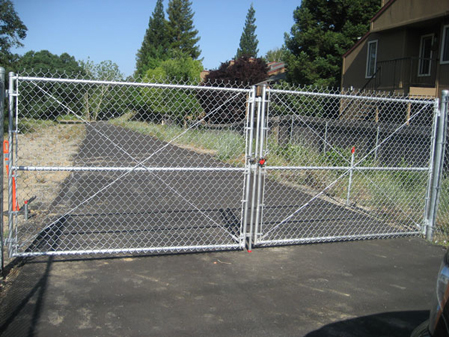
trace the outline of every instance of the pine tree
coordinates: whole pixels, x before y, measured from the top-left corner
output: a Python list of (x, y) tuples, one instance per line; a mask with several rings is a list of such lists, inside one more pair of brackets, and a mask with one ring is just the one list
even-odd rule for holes
[(141, 48), (138, 51), (136, 57), (136, 74), (142, 76), (146, 73), (147, 70), (156, 68), (160, 63), (168, 58), (168, 54), (169, 42), (167, 32), (167, 23), (165, 19), (163, 4), (163, 0), (157, 0), (155, 8), (149, 20), (148, 28), (147, 28)]
[(179, 56), (179, 53), (189, 56), (195, 60), (200, 56), (201, 52), (197, 44), (201, 37), (197, 37), (198, 31), (194, 28), (193, 19), (194, 13), (191, 9), (191, 2), (187, 0), (170, 0), (168, 4), (167, 15), (168, 13), (168, 31), (171, 51), (175, 57)]
[(293, 13), (295, 23), (292, 28), (290, 35), (286, 34), (285, 43), (287, 51), (285, 58), (287, 73), (287, 80), (292, 83), (304, 85), (313, 85), (338, 87), (341, 77), (342, 55), (362, 36), (369, 30), (369, 21), (380, 8), (381, 0), (353, 0), (349, 1), (333, 0), (302, 0), (301, 5)]
[(256, 19), (255, 18), (255, 11), (252, 3), (247, 14), (244, 29), (240, 39), (240, 43), (237, 52), (236, 59), (237, 59), (243, 56), (257, 58), (258, 51), (258, 40), (255, 31), (257, 27), (255, 24)]

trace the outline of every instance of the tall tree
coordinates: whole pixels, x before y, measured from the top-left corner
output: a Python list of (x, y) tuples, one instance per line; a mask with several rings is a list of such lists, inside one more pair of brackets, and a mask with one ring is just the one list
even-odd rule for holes
[(149, 20), (148, 28), (147, 28), (141, 48), (138, 51), (136, 57), (136, 75), (144, 76), (147, 70), (156, 68), (160, 63), (168, 58), (169, 38), (167, 34), (167, 23), (165, 19), (163, 4), (163, 0), (157, 0), (153, 13)]
[[(82, 99), (84, 119), (93, 121), (123, 114), (128, 109), (126, 99), (121, 90), (123, 89), (115, 86), (104, 84), (105, 85), (91, 86), (87, 86), (83, 88), (83, 95)], [(117, 64), (109, 60), (98, 63), (94, 63), (89, 57), (86, 61), (80, 61), (80, 64), (87, 78), (92, 80), (113, 81), (121, 81), (123, 78), (123, 74), (121, 73)]]
[(20, 41), (26, 37), (27, 28), (16, 13), (14, 6), (10, 0), (1, 0), (0, 3), (0, 64), (4, 65), (11, 65), (17, 58), (16, 54), (11, 53), (11, 48), (24, 46)]
[(252, 3), (247, 14), (245, 24), (242, 35), (241, 35), (239, 47), (237, 51), (236, 58), (237, 59), (243, 56), (257, 58), (258, 50), (258, 42), (257, 36), (255, 33), (257, 27), (255, 24), (256, 19), (255, 18), (255, 10)]
[(179, 53), (189, 56), (196, 61), (202, 52), (197, 44), (201, 37), (197, 37), (198, 31), (194, 28), (193, 20), (194, 12), (192, 12), (191, 7), (192, 3), (188, 0), (170, 0), (168, 4), (167, 15), (168, 13), (168, 31), (170, 44), (170, 48), (175, 54), (175, 56), (179, 56)]
[(81, 60), (79, 63), (84, 73), (87, 78), (92, 80), (113, 81), (119, 81), (123, 80), (124, 76), (120, 71), (119, 66), (115, 63), (110, 60), (101, 61), (100, 63), (96, 63), (89, 58), (86, 60)]
[(288, 52), (285, 59), (287, 68), (287, 80), (292, 83), (300, 84), (338, 87), (340, 82), (342, 61), (342, 55), (362, 36), (368, 31), (370, 20), (380, 8), (381, 0), (302, 0), (301, 5), (293, 12), (294, 22), (290, 35), (286, 34), (285, 39), (285, 44)]

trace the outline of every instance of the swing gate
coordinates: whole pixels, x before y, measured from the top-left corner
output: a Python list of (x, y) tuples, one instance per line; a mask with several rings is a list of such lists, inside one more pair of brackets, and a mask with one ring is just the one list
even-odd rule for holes
[(8, 96), (8, 136), (4, 144), (8, 190), (7, 223), (4, 240), (10, 256), (110, 253), (157, 253), (236, 249), (310, 242), (338, 241), (426, 234), (432, 237), (443, 162), (446, 101), (440, 110), (437, 99), (411, 98), (381, 96), (375, 93), (350, 93), (295, 90), (264, 86), (244, 87), (126, 82), (15, 75), (10, 73)]

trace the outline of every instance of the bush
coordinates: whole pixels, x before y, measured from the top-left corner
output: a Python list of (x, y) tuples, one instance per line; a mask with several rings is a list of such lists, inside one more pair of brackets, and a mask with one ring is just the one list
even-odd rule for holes
[[(222, 87), (237, 86), (235, 85), (246, 87), (259, 83), (267, 79), (267, 74), (268, 68), (264, 60), (260, 58), (250, 58), (245, 56), (233, 61), (229, 61), (221, 64), (220, 68), (210, 72), (205, 79), (204, 86)], [(245, 110), (247, 97), (243, 95), (236, 95), (231, 92), (218, 92), (212, 91), (210, 92), (202, 92), (198, 99), (207, 116), (206, 121), (212, 123), (220, 124), (237, 122), (245, 119)]]
[[(196, 97), (195, 93), (192, 89), (182, 88), (154, 88), (144, 87), (137, 95), (138, 114), (137, 119), (141, 120), (158, 122), (163, 119), (170, 119), (175, 121), (176, 123), (181, 124), (188, 119), (195, 119), (201, 112), (201, 108)], [(186, 85), (192, 85), (200, 83), (200, 74), (203, 68), (200, 61), (194, 60), (191, 57), (182, 55), (176, 58), (164, 61), (156, 68), (147, 71), (144, 81), (151, 83), (168, 83)]]

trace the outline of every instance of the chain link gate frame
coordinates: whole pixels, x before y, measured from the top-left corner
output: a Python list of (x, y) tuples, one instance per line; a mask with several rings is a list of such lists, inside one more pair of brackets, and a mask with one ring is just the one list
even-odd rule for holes
[[(438, 98), (414, 97), (393, 97), (380, 93), (359, 93), (355, 95), (335, 93), (278, 89), (264, 86), (261, 101), (261, 121), (258, 125), (258, 151), (259, 165), (252, 166), (257, 178), (252, 204), (255, 209), (254, 236), (250, 236), (249, 249), (253, 246), (269, 246), (301, 243), (324, 242), (394, 237), (425, 234), (430, 241), (433, 235), (444, 161), (447, 122), (448, 93), (443, 91), (443, 101), (440, 108)], [(330, 108), (337, 109), (341, 119), (355, 111), (371, 108), (375, 110), (377, 125), (379, 109), (385, 109), (384, 113), (396, 113), (402, 110), (404, 119), (393, 120), (379, 140), (379, 124), (371, 136), (375, 142), (356, 140), (361, 136), (366, 137), (366, 130), (361, 134), (353, 131), (367, 128), (366, 123), (350, 126), (353, 134), (346, 137), (349, 121), (334, 122), (334, 140), (329, 140), (328, 128), (329, 120), (325, 121), (325, 132), (318, 132), (313, 124), (318, 122), (300, 110), (329, 108), (333, 104)], [(292, 135), (295, 123), (303, 123), (302, 132), (312, 134), (313, 141), (322, 143), (325, 150), (315, 151), (314, 146), (300, 141), (292, 142)], [(292, 118), (289, 127), (290, 141), (282, 141), (282, 128), (280, 120), (286, 114)], [(407, 143), (417, 136), (419, 141), (414, 140), (418, 150)], [(307, 179), (313, 180), (314, 175), (318, 175), (317, 183), (307, 183)], [(407, 149), (398, 149), (398, 143), (405, 143)], [(361, 155), (356, 156), (361, 144)], [(347, 158), (344, 151), (341, 146), (346, 146)], [(378, 154), (385, 151), (383, 158)]]
[[(444, 143), (441, 132), (446, 124), (447, 95), (443, 97), (444, 104), (439, 108), (437, 99), (387, 97), (376, 94), (352, 94), (281, 89), (264, 86), (248, 88), (225, 88), (188, 85), (103, 81), (10, 75), (9, 102), (9, 135), (4, 151), (8, 158), (8, 235), (5, 240), (11, 256), (21, 256), (108, 253), (149, 253), (236, 249), (310, 242), (336, 241), (424, 234), (430, 239), (434, 225), (439, 187), (444, 156)], [(84, 207), (117, 182), (140, 173), (149, 175), (185, 204), (175, 212), (187, 214), (186, 204), (203, 217), (203, 223), (189, 214), (189, 222), (199, 223), (180, 241), (172, 236), (173, 244), (158, 245), (145, 234), (145, 240), (117, 246), (104, 244), (114, 233), (102, 236), (95, 230), (82, 229), (85, 235), (98, 235), (96, 240), (78, 241), (70, 248), (61, 249), (61, 240), (48, 240), (53, 236), (70, 236), (81, 230), (73, 219), (88, 218), (93, 219), (92, 208)], [(137, 88), (167, 104), (167, 97), (187, 104), (182, 95), (189, 96), (191, 92), (209, 93), (207, 99), (212, 107), (177, 133), (149, 153), (132, 156), (114, 136), (115, 129), (105, 125), (115, 118), (92, 122), (79, 113), (67, 97), (78, 91), (83, 91), (84, 107), (95, 104), (92, 97), (106, 94), (115, 88)], [(112, 152), (124, 155), (133, 165), (98, 166), (94, 161), (65, 166), (20, 165), (21, 156), (18, 144), (21, 113), (20, 104), (31, 102), (37, 94), (46, 98), (46, 109), (52, 108), (51, 102), (82, 121), (87, 130), (81, 149), (94, 132), (98, 138), (114, 143)], [(317, 132), (313, 121), (303, 110), (335, 109), (342, 115), (373, 107), (373, 102), (381, 103), (391, 111), (404, 109), (409, 112), (406, 121), (395, 125), (381, 137), (378, 125), (375, 146), (368, 147), (358, 158), (359, 146), (354, 147), (351, 155), (343, 154), (341, 141), (332, 141), (332, 130), (327, 119), (325, 132)], [(48, 223), (42, 227), (36, 226), (36, 212), (30, 211), (34, 195), (21, 196), (24, 175), (39, 172), (53, 173), (63, 171), (69, 173), (56, 200), (71, 193), (72, 203), (77, 192), (69, 189), (84, 179), (92, 184), (106, 173), (113, 175), (98, 194), (91, 190), (80, 206), (54, 214), (49, 211), (45, 214)], [(190, 133), (195, 137), (198, 129), (214, 126), (215, 136), (228, 132), (239, 134), (245, 149), (231, 159), (219, 158), (207, 151), (202, 158), (204, 165), (146, 165), (156, 152), (168, 149), (173, 152), (168, 160), (179, 161), (177, 147), (192, 149), (176, 142)], [(383, 147), (402, 137), (405, 129), (423, 131), (427, 146), (428, 166), (381, 163)], [(408, 179), (425, 188), (416, 205), (406, 196), (399, 204), (401, 216), (394, 214), (384, 200), (394, 203), (390, 194), (384, 194), (383, 202), (365, 201), (363, 190), (368, 185), (378, 190)], [(223, 124), (206, 122), (217, 112), (246, 111), (245, 118)], [(115, 205), (121, 212), (99, 212), (102, 217), (114, 216), (121, 222), (144, 222), (148, 212), (134, 219), (124, 215), (122, 207)], [(304, 140), (294, 138), (307, 133), (312, 134), (312, 142), (321, 141), (323, 155), (301, 147)], [(187, 231), (184, 217), (171, 215), (158, 219), (157, 230), (164, 231), (161, 221), (179, 222), (171, 230)], [(229, 203), (233, 207), (222, 207), (218, 216), (192, 202), (201, 192), (205, 194), (198, 205), (212, 204)], [(433, 112), (433, 126), (415, 127), (414, 122), (427, 113), (429, 106)], [(191, 194), (178, 174), (188, 173), (200, 186)], [(28, 213), (32, 215), (28, 220), (36, 229), (24, 240), (25, 228), (19, 219)], [(213, 226), (225, 235), (217, 241), (209, 237), (206, 245), (203, 236)], [(341, 117), (333, 132), (341, 136), (347, 132), (342, 126), (354, 123)], [(122, 227), (111, 232), (129, 232), (141, 236), (147, 229), (137, 228), (127, 229)], [(422, 208), (420, 218), (403, 207), (411, 208), (417, 205)], [(289, 120), (290, 140), (285, 142), (285, 117)], [(231, 202), (220, 194), (220, 189), (227, 184)], [(208, 178), (212, 185), (201, 182), (203, 173), (211, 174)], [(220, 175), (234, 174), (240, 178), (216, 178)], [(97, 174), (96, 178), (82, 176), (90, 172)], [(72, 89), (64, 93), (63, 86), (69, 84)], [(238, 198), (233, 191), (239, 188), (242, 192)], [(337, 156), (329, 165), (329, 155)], [(208, 188), (215, 191), (216, 195), (205, 192)], [(232, 143), (230, 139), (221, 139), (222, 143)], [(177, 94), (167, 95), (166, 90), (171, 90)], [(366, 161), (373, 156), (380, 161)], [(129, 92), (121, 93), (123, 101)], [(139, 137), (128, 130), (130, 137)], [(92, 150), (92, 158), (99, 153)], [(64, 233), (70, 225), (72, 230)], [(64, 95), (56, 95), (60, 90)]]
[[(247, 101), (252, 90), (244, 88), (209, 87), (171, 84), (139, 83), (19, 76), (10, 74), (9, 151), (9, 235), (7, 240), (10, 256), (24, 256), (111, 253), (150, 253), (237, 249), (244, 249), (247, 227), (243, 225), (246, 214), (245, 207), (244, 188), (248, 175), (245, 165), (233, 166), (219, 161), (206, 154), (189, 151), (185, 154), (172, 144), (182, 137), (197, 137), (196, 132), (201, 133), (202, 124), (227, 104), (244, 111), (254, 106)], [(59, 96), (67, 91), (71, 94), (82, 91), (83, 95), (105, 94), (111, 87), (124, 91), (137, 88), (144, 95), (151, 97), (150, 108), (155, 109), (168, 105), (167, 99), (182, 100), (184, 105), (193, 104), (198, 105), (198, 100), (205, 99), (208, 111), (200, 118), (187, 127), (172, 127), (176, 130), (165, 143), (141, 136), (137, 132), (116, 126), (112, 127), (105, 122), (88, 120), (71, 105), (73, 99)], [(32, 155), (31, 163), (23, 164), (19, 138), (20, 113), (37, 94), (81, 121), (86, 130), (83, 142), (77, 150), (72, 166), (53, 166), (39, 165), (41, 158)], [(27, 180), (26, 174), (43, 174), (58, 172), (67, 172), (71, 175), (65, 178), (60, 194), (56, 196), (55, 202), (45, 205), (43, 214), (34, 213), (34, 217), (29, 217), (31, 202), (36, 203), (34, 195), (21, 196), (20, 184)], [(248, 144), (244, 140), (251, 128), (246, 125), (246, 119), (235, 121), (244, 132), (235, 145), (237, 151), (226, 144), (225, 155), (243, 157)], [(136, 205), (137, 200), (130, 193), (141, 195), (142, 206)], [(237, 131), (228, 128), (228, 137), (231, 141)], [(116, 135), (124, 132), (129, 139), (136, 138), (131, 142)], [(218, 130), (214, 134), (217, 138), (225, 132)], [(149, 174), (153, 181), (140, 177)], [(18, 185), (17, 196), (14, 195), (16, 180)], [(212, 101), (213, 93), (221, 99)], [(142, 201), (146, 197), (153, 200), (149, 202)], [(24, 199), (24, 205), (19, 205), (19, 200)], [(226, 193), (230, 193), (235, 198), (230, 199)], [(149, 151), (145, 152), (145, 146), (150, 146)]]

